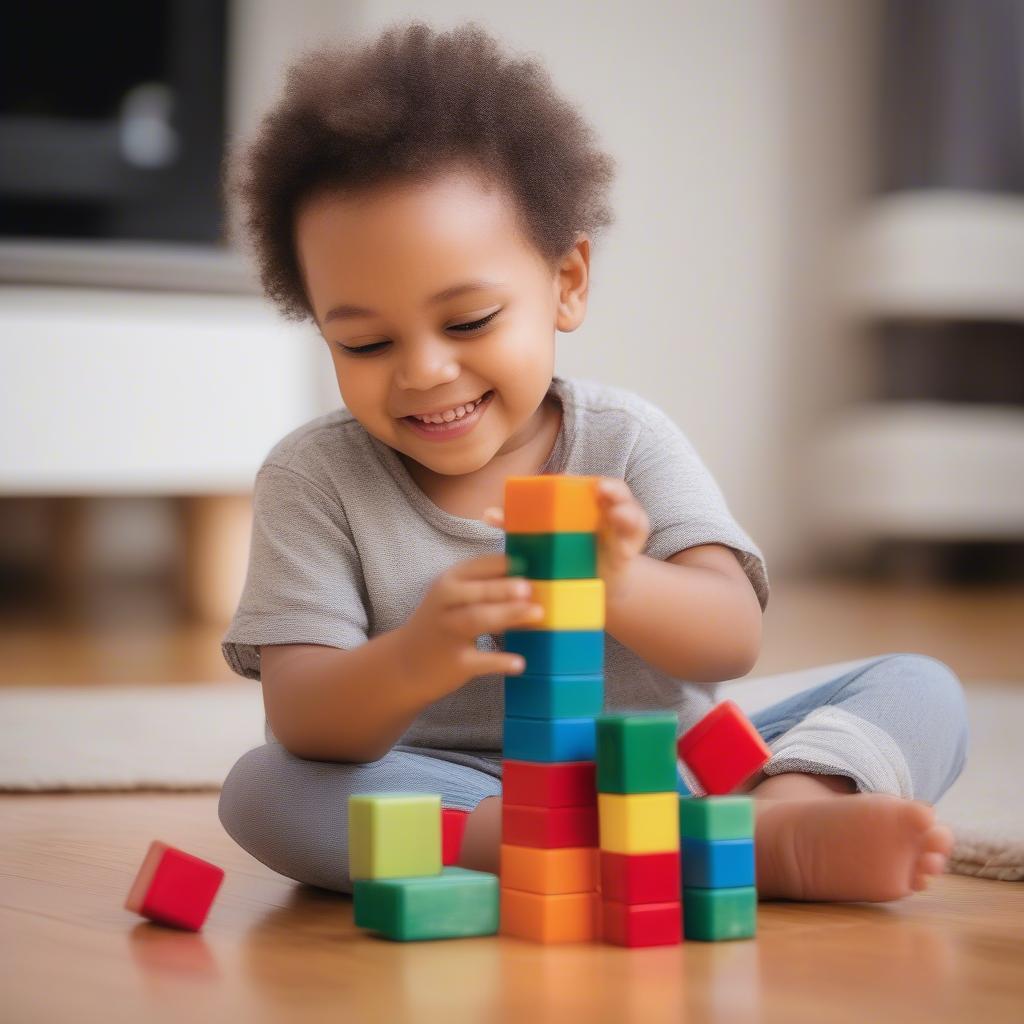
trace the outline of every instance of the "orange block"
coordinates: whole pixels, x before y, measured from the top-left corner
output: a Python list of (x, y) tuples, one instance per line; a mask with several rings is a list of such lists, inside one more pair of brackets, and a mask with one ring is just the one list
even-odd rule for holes
[(596, 532), (599, 526), (599, 511), (596, 493), (599, 476), (549, 474), (545, 475), (507, 478), (505, 486), (504, 530), (511, 533)]
[(548, 849), (502, 844), (500, 854), (500, 884), (505, 888), (540, 894), (565, 894), (597, 891), (599, 876), (599, 850), (591, 847), (569, 847)]
[(554, 895), (542, 895), (503, 887), (500, 894), (500, 932), (504, 934), (547, 944), (598, 941), (600, 936), (601, 907), (599, 893), (578, 893)]

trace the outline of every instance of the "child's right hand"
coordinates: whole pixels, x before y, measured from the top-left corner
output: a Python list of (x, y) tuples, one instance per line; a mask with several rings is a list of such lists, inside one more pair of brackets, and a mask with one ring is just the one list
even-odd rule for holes
[(420, 605), (403, 627), (410, 678), (422, 678), (426, 686), (438, 689), (441, 696), (458, 688), (475, 676), (489, 674), (518, 675), (526, 668), (521, 657), (507, 652), (478, 650), (475, 639), (482, 634), (499, 632), (536, 622), (544, 615), (541, 606), (530, 600), (530, 581), (522, 577), (507, 577), (508, 557), (502, 553), (462, 561), (440, 575), (431, 586)]

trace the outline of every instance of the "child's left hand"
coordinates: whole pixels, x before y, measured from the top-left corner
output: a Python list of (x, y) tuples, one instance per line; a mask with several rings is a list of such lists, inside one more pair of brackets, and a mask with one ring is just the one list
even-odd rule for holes
[[(606, 600), (614, 601), (622, 590), (626, 573), (636, 555), (642, 552), (650, 533), (650, 521), (645, 511), (633, 495), (625, 481), (614, 477), (600, 477), (597, 489), (597, 497), (601, 515), (598, 531), (598, 574), (605, 582)], [(501, 529), (504, 524), (503, 509), (491, 506), (484, 513), (484, 521)]]

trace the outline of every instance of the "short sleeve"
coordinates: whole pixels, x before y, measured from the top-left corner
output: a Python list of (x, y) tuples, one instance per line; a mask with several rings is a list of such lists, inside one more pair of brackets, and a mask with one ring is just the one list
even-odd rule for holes
[(308, 643), (348, 649), (366, 641), (368, 634), (367, 600), (359, 557), (341, 504), (303, 475), (282, 465), (266, 464), (258, 472), (254, 487), (252, 536), (247, 574), (239, 606), (222, 641), (223, 656), (234, 671), (248, 678), (260, 679), (259, 646), (265, 644)]
[(750, 580), (763, 611), (768, 601), (769, 585), (762, 552), (730, 513), (721, 490), (693, 446), (670, 417), (655, 406), (648, 404), (642, 427), (626, 467), (626, 482), (650, 518), (651, 532), (644, 553), (661, 561), (681, 550), (701, 545), (715, 543), (730, 547)]

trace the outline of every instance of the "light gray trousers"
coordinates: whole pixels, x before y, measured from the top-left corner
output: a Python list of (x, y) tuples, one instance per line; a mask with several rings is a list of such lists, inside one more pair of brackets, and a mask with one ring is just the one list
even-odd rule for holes
[[(882, 792), (934, 803), (957, 778), (966, 760), (967, 720), (963, 691), (956, 676), (945, 664), (928, 656), (900, 653), (791, 674), (794, 681), (815, 676), (826, 680), (749, 715), (774, 754), (764, 769), (768, 775), (790, 772), (843, 775), (852, 779), (860, 792)], [(470, 810), (486, 797), (501, 794), (501, 752), (483, 755), (398, 746), (378, 761), (363, 764), (311, 761), (291, 755), (268, 731), (268, 742), (244, 754), (229, 772), (220, 796), (219, 817), (227, 832), (250, 854), (285, 877), (332, 890), (352, 892), (348, 870), (347, 799), (349, 794), (399, 791), (440, 793), (443, 806)], [(756, 692), (757, 678), (739, 683), (748, 694)], [(770, 677), (774, 689), (787, 682), (787, 676)]]

